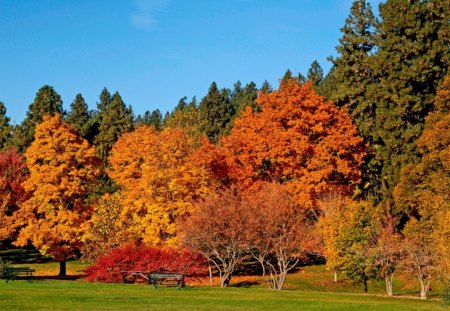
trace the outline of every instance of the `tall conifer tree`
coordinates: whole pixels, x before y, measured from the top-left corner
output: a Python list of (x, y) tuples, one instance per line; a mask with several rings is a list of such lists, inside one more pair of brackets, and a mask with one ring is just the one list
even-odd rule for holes
[(35, 126), (43, 121), (43, 116), (48, 115), (52, 116), (56, 114), (60, 114), (63, 115), (62, 100), (59, 94), (50, 85), (46, 85), (39, 89), (33, 102), (29, 107), (26, 117), (22, 123), (20, 130), (15, 134), (20, 137), (16, 137), (18, 147), (22, 152), (29, 146), (34, 139)]
[[(381, 183), (381, 194), (387, 211), (391, 211), (392, 191), (399, 179), (400, 169), (406, 165), (417, 162), (419, 158), (416, 146), (416, 141), (423, 131), (425, 116), (433, 109), (433, 102), (437, 89), (447, 72), (450, 58), (449, 40), (450, 26), (450, 8), (448, 1), (436, 0), (432, 1), (410, 0), (390, 0), (380, 6), (380, 15), (382, 20), (378, 27), (376, 40), (378, 52), (371, 63), (377, 77), (376, 91), (370, 94), (376, 100), (374, 141), (377, 160), (381, 168), (379, 179)], [(394, 209), (393, 214), (402, 213)]]
[(3, 102), (0, 101), (0, 150), (4, 149), (9, 141), (10, 141), (11, 137), (12, 128), (9, 122), (10, 122), (10, 118), (6, 116), (6, 108)]
[(82, 95), (81, 94), (77, 94), (73, 102), (71, 103), (70, 110), (66, 118), (66, 122), (76, 130), (79, 135), (85, 138), (89, 131), (88, 127), (90, 118), (90, 113), (89, 115), (88, 107)]
[[(132, 130), (134, 126), (133, 123), (133, 113), (131, 107), (126, 107), (118, 91), (111, 98), (110, 103), (107, 105), (104, 111), (99, 111), (101, 118), (101, 122), (99, 126), (99, 133), (95, 138), (95, 143), (98, 155), (103, 159), (104, 163), (107, 163), (107, 159), (113, 144), (115, 143), (122, 133), (128, 132)], [(102, 105), (99, 109), (104, 109)]]
[(219, 90), (216, 83), (214, 81), (210, 87), (207, 94), (201, 101), (199, 106), (203, 127), (202, 132), (207, 135), (210, 140), (215, 143), (217, 142), (219, 137), (225, 130), (227, 125), (231, 120), (232, 116), (235, 114), (235, 110), (230, 100), (229, 90), (225, 89)]

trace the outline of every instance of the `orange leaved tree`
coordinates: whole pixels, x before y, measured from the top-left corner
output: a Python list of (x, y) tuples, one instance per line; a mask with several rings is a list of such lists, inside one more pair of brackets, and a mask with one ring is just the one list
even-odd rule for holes
[(208, 192), (209, 179), (207, 173), (193, 161), (191, 161), (190, 156), (194, 150), (192, 140), (184, 130), (173, 128), (168, 128), (159, 133), (153, 127), (141, 126), (134, 131), (122, 135), (114, 146), (110, 158), (111, 168), (108, 174), (122, 187), (123, 198), (122, 202), (123, 208), (119, 219), (126, 234), (130, 239), (142, 241), (150, 245), (175, 245), (179, 242), (177, 236), (178, 226), (177, 221), (188, 215), (192, 208), (192, 201)]
[(82, 245), (82, 238), (86, 224), (92, 213), (92, 207), (85, 203), (86, 193), (90, 184), (95, 180), (99, 173), (100, 160), (95, 156), (95, 151), (87, 141), (77, 135), (76, 131), (62, 121), (60, 115), (46, 116), (41, 124), (37, 125), (35, 133), (35, 140), (25, 153), (26, 161), (30, 176), (23, 184), (24, 189), (30, 193), (30, 197), (21, 205), (17, 214), (19, 219), (26, 220), (25, 226), (20, 231), (16, 244), (23, 247), (30, 241), (42, 254), (51, 256), (60, 263), (60, 276), (66, 276), (66, 260), (75, 255)]
[(249, 108), (236, 121), (230, 135), (222, 138), (218, 148), (226, 155), (226, 164), (220, 167), (228, 167), (228, 179), (242, 189), (255, 188), (266, 182), (276, 182), (285, 184), (289, 192), (293, 195), (296, 202), (306, 208), (315, 208), (318, 195), (331, 189), (336, 189), (344, 193), (352, 192), (355, 184), (360, 183), (361, 173), (360, 166), (366, 153), (364, 144), (358, 135), (356, 127), (345, 110), (339, 108), (323, 97), (316, 94), (310, 82), (299, 86), (294, 79), (280, 82), (280, 88), (268, 94), (260, 93), (257, 101), (262, 111), (254, 113)]

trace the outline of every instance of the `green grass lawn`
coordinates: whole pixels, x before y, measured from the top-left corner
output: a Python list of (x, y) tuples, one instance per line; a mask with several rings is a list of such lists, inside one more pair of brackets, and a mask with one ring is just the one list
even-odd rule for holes
[[(419, 299), (417, 284), (398, 278), (394, 286), (396, 297), (390, 298), (385, 296), (383, 282), (369, 282), (369, 294), (362, 294), (362, 287), (347, 280), (341, 280), (337, 283), (332, 282), (332, 275), (321, 265), (304, 267), (287, 277), (286, 290), (280, 291), (268, 290), (264, 279), (257, 276), (237, 276), (232, 279), (231, 287), (224, 289), (206, 286), (191, 286), (179, 291), (172, 287), (161, 287), (156, 290), (151, 286), (139, 284), (115, 284), (87, 283), (82, 277), (87, 264), (79, 261), (69, 261), (67, 267), (69, 278), (61, 281), (57, 277), (59, 265), (40, 257), (32, 251), (11, 250), (0, 252), (0, 256), (4, 258), (8, 255), (15, 262), (14, 266), (30, 266), (37, 270), (35, 279), (31, 284), (21, 280), (7, 283), (0, 279), (0, 310), (134, 310), (138, 309), (149, 310), (269, 310), (382, 310), (450, 310), (450, 308), (437, 299), (439, 289), (430, 292), (432, 299), (425, 301)], [(38, 260), (26, 260), (26, 254)]]
[(52, 281), (36, 281), (29, 283), (18, 281), (0, 284), (0, 302), (1, 310), (135, 310), (139, 309), (148, 310), (282, 310), (445, 310), (445, 306), (439, 301), (422, 301), (417, 299), (391, 298), (356, 294), (298, 290), (272, 291), (261, 287), (243, 288), (233, 287), (224, 289), (204, 287), (186, 288), (178, 291), (173, 287), (162, 287), (157, 289), (144, 285), (87, 283), (79, 281)]

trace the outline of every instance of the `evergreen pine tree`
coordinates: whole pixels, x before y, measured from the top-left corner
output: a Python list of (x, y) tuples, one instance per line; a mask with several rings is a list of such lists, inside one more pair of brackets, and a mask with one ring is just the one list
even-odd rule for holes
[(152, 126), (158, 131), (160, 131), (162, 128), (162, 124), (163, 120), (162, 119), (162, 115), (159, 109), (155, 109), (157, 110), (152, 111), (148, 121), (148, 125)]
[(29, 106), (26, 117), (21, 125), (20, 131), (16, 132), (17, 137), (15, 137), (20, 151), (24, 151), (31, 143), (34, 139), (35, 126), (43, 121), (43, 116), (46, 115), (64, 114), (61, 97), (51, 86), (46, 85), (39, 89), (33, 102)]
[[(345, 25), (341, 28), (342, 36), (336, 49), (339, 55), (336, 59), (330, 58), (334, 65), (321, 86), (317, 91), (322, 95), (332, 99), (339, 106), (346, 106), (361, 135), (370, 148), (375, 148), (375, 122), (376, 104), (373, 99), (376, 88), (376, 81), (371, 63), (371, 58), (375, 50), (375, 32), (376, 21), (370, 4), (363, 0), (357, 0), (352, 3), (350, 14), (346, 20)], [(380, 197), (379, 192), (380, 185), (379, 178), (380, 164), (374, 157), (374, 149), (365, 160), (363, 174), (363, 183), (365, 192), (375, 192), (375, 197)]]
[[(314, 86), (319, 86), (323, 79), (323, 70), (318, 61), (314, 60), (308, 70), (307, 79), (313, 81)], [(299, 79), (303, 78), (302, 77), (301, 73), (300, 75), (299, 73)]]
[(369, 3), (364, 0), (355, 0), (351, 7), (351, 12), (344, 25), (341, 29), (343, 36), (339, 41), (340, 45), (336, 47), (339, 57), (335, 59), (330, 59), (334, 65), (333, 74), (337, 83), (335, 93), (332, 99), (340, 106), (347, 105), (350, 114), (359, 128), (361, 134), (365, 137), (369, 135), (373, 130), (373, 126), (365, 126), (374, 123), (369, 120), (374, 118), (372, 111), (372, 102), (365, 99), (367, 91), (368, 84), (373, 83), (373, 71), (370, 67), (369, 59), (375, 48), (374, 29), (376, 21)]
[(225, 89), (219, 90), (216, 83), (214, 81), (210, 87), (207, 94), (201, 101), (199, 107), (203, 126), (202, 131), (213, 143), (217, 142), (219, 137), (225, 130), (227, 125), (235, 113), (235, 111), (230, 99), (229, 90)]
[(4, 149), (10, 141), (13, 128), (11, 126), (9, 122), (10, 122), (10, 118), (6, 116), (6, 108), (4, 103), (0, 101), (0, 150)]
[[(106, 163), (111, 149), (114, 144), (122, 133), (128, 132), (132, 130), (134, 126), (133, 123), (133, 113), (131, 107), (126, 107), (118, 91), (111, 97), (109, 104), (105, 107), (103, 106), (98, 108), (106, 109), (98, 111), (101, 117), (101, 122), (99, 126), (99, 132), (95, 139), (95, 144), (98, 156)], [(102, 104), (101, 100), (100, 104)]]
[(267, 80), (265, 80), (262, 85), (260, 89), (261, 92), (266, 93), (271, 93), (273, 90), (272, 86), (270, 84)]
[(293, 77), (293, 75), (290, 69), (287, 69), (285, 73), (282, 78), (282, 81), (286, 81), (292, 79)]
[(89, 131), (88, 127), (90, 118), (88, 107), (82, 95), (81, 94), (77, 94), (73, 102), (71, 103), (70, 110), (67, 115), (66, 121), (70, 126), (76, 130), (79, 135), (85, 138)]
[(234, 85), (234, 87), (230, 97), (231, 103), (237, 115), (241, 114), (240, 113), (246, 106), (250, 106), (254, 111), (256, 107), (255, 101), (258, 94), (258, 90), (255, 83), (253, 82), (248, 83), (243, 89), (239, 80)]
[[(410, 0), (389, 0), (385, 3), (380, 5), (380, 15), (382, 19), (377, 31), (377, 55), (373, 58), (372, 67), (377, 76), (376, 91), (372, 94), (377, 104), (376, 111), (374, 138), (376, 155), (382, 169), (379, 178), (381, 182), (380, 190), (387, 210), (391, 211), (392, 191), (399, 179), (400, 169), (406, 165), (414, 163), (419, 159), (415, 142), (423, 131), (425, 117), (432, 109), (437, 87), (442, 81), (447, 72), (450, 59), (449, 39), (450, 27), (450, 8), (448, 1), (436, 0), (432, 1)], [(402, 213), (394, 210), (394, 214)]]

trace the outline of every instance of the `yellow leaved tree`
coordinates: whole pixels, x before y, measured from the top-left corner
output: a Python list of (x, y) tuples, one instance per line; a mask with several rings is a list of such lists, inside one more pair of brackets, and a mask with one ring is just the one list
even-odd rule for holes
[(123, 197), (122, 201), (123, 209), (120, 216), (120, 220), (130, 240), (137, 240), (152, 245), (168, 245), (172, 246), (177, 244), (178, 221), (190, 213), (192, 206), (192, 201), (209, 192), (209, 178), (207, 172), (190, 158), (194, 150), (192, 140), (184, 130), (177, 128), (167, 128), (161, 132), (156, 131), (153, 127), (141, 126), (134, 131), (122, 135), (114, 146), (109, 160), (111, 167), (109, 174), (122, 188)]
[(82, 245), (82, 236), (86, 228), (86, 224), (92, 213), (92, 207), (85, 203), (86, 195), (89, 186), (95, 180), (99, 173), (100, 160), (95, 156), (95, 151), (86, 140), (77, 135), (76, 131), (62, 121), (60, 115), (44, 117), (43, 123), (36, 126), (35, 139), (25, 154), (27, 166), (29, 170), (29, 178), (23, 184), (25, 191), (30, 192), (30, 197), (22, 203), (17, 213), (18, 220), (24, 223), (15, 244), (19, 246), (25, 246), (30, 241), (42, 254), (51, 256), (60, 263), (60, 276), (66, 276), (66, 260), (75, 255)]

